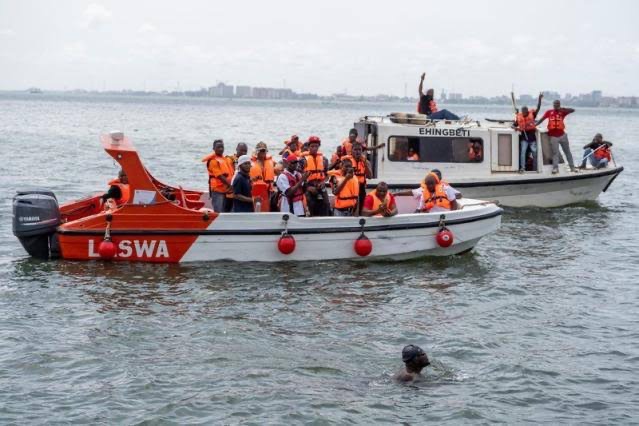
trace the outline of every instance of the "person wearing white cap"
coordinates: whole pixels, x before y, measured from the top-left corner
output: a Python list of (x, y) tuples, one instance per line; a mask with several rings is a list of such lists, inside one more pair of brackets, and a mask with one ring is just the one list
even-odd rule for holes
[(238, 160), (238, 171), (235, 176), (232, 183), (234, 198), (232, 212), (237, 213), (247, 213), (254, 212), (254, 204), (252, 194), (252, 188), (250, 176), (251, 164), (251, 157), (248, 155), (241, 155)]

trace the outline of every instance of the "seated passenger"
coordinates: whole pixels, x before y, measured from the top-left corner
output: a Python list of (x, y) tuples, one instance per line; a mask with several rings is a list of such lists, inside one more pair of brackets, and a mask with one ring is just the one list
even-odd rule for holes
[(425, 179), (425, 186), (422, 190), (422, 197), (420, 200), (420, 208), (422, 212), (434, 212), (456, 210), (458, 206), (455, 196), (446, 192), (443, 184), (439, 180), (436, 174), (430, 172)]
[(380, 182), (374, 190), (366, 196), (362, 210), (362, 216), (390, 217), (395, 215), (398, 213), (395, 199), (388, 191), (388, 185), (384, 182)]
[(351, 158), (344, 158), (341, 163), (341, 173), (337, 174), (332, 174), (330, 181), (333, 189), (332, 191), (335, 197), (333, 216), (353, 216), (357, 213), (358, 201), (360, 186), (354, 170)]
[(416, 152), (414, 148), (410, 147), (409, 146), (408, 152), (407, 161), (419, 161), (420, 159), (419, 155)]
[(436, 174), (438, 178), (442, 184), (445, 188), (447, 192), (452, 191), (452, 193), (454, 193), (456, 199), (460, 199), (463, 197), (462, 196), (461, 192), (452, 187), (448, 182), (442, 179), (442, 175), (440, 170), (438, 169), (432, 169), (432, 173)]
[(601, 133), (597, 133), (591, 142), (584, 146), (584, 152), (582, 162), (579, 168), (582, 169), (586, 169), (586, 161), (588, 160), (595, 169), (603, 168), (606, 167), (611, 159), (611, 153), (610, 149), (612, 142), (604, 141)]
[(481, 162), (483, 159), (482, 145), (479, 141), (469, 142), (468, 157), (470, 161), (478, 162)]
[(460, 120), (459, 116), (445, 109), (442, 110), (438, 110), (437, 105), (434, 99), (434, 89), (428, 89), (425, 95), (423, 92), (423, 85), (426, 73), (422, 73), (419, 88), (419, 94), (418, 113), (427, 115), (429, 119), (434, 120), (438, 119), (451, 120)]
[(108, 191), (101, 197), (102, 201), (111, 204), (108, 200), (113, 200), (117, 206), (128, 203), (130, 196), (130, 189), (127, 176), (125, 172), (121, 169), (118, 174), (118, 178), (110, 181), (109, 183), (110, 187)]
[(304, 195), (304, 185), (309, 175), (308, 171), (302, 174), (297, 170), (299, 161), (295, 154), (291, 154), (286, 158), (287, 167), (285, 171), (278, 176), (276, 183), (278, 190), (282, 194), (280, 206), (280, 211), (293, 214), (297, 216), (305, 216), (305, 211), (303, 203)]

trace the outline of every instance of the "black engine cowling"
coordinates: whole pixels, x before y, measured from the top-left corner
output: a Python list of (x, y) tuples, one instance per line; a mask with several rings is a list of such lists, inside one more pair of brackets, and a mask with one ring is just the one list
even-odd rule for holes
[(44, 189), (37, 189), (33, 190), (18, 191), (13, 199), (13, 232), (30, 255), (44, 260), (57, 255), (57, 244), (55, 236), (56, 228), (61, 222), (61, 217), (57, 199), (52, 191)]

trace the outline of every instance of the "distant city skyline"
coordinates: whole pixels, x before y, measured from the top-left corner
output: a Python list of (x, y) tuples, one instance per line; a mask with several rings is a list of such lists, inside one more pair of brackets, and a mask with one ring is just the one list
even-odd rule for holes
[[(77, 89), (61, 92), (78, 94), (87, 93), (122, 95), (137, 95), (144, 96), (153, 95), (220, 98), (225, 99), (256, 99), (279, 100), (325, 100), (334, 101), (415, 102), (419, 98), (411, 96), (401, 96), (387, 94), (367, 95), (350, 95), (346, 93), (335, 93), (328, 95), (320, 95), (312, 93), (299, 93), (289, 88), (263, 87), (255, 87), (244, 84), (236, 85), (219, 82), (215, 86), (203, 87), (198, 90), (144, 91), (125, 89), (118, 91), (100, 91), (81, 89)], [(574, 106), (605, 107), (620, 107), (635, 108), (639, 107), (639, 97), (633, 96), (606, 96), (602, 90), (593, 90), (589, 92), (573, 95), (569, 93), (562, 95), (559, 92), (544, 90), (543, 104), (548, 104), (557, 99)], [(465, 97), (463, 93), (455, 92), (448, 92), (443, 88), (436, 100), (443, 104), (512, 104), (512, 98), (510, 94), (504, 94), (489, 96), (477, 95)], [(528, 94), (515, 94), (516, 105), (521, 106), (526, 105), (533, 107), (537, 104), (539, 93), (534, 95)], [(42, 88), (32, 87), (26, 90), (37, 95), (43, 93)]]
[(639, 12), (639, 2), (628, 0), (597, 2), (542, 0), (527, 8), (505, 0), (494, 0), (489, 7), (479, 7), (475, 1), (459, 0), (452, 4), (406, 0), (397, 4), (355, 0), (348, 3), (332, 0), (312, 3), (283, 0), (276, 3), (249, 1), (214, 3), (192, 0), (187, 3), (113, 0), (50, 2), (42, 0), (0, 1), (0, 90), (15, 90), (35, 86), (53, 90), (84, 88), (91, 90), (119, 90), (127, 88), (145, 91), (198, 90), (214, 82), (249, 81), (256, 87), (284, 87), (325, 96), (348, 89), (348, 94), (416, 96), (420, 73), (427, 72), (426, 86), (471, 96), (509, 92), (513, 84), (516, 93), (535, 93), (542, 89), (585, 94), (594, 88), (615, 96), (639, 94), (636, 72), (639, 67), (639, 27), (635, 22)]

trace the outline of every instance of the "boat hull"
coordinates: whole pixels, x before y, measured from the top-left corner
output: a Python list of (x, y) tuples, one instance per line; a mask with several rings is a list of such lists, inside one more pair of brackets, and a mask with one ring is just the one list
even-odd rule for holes
[[(551, 176), (531, 178), (527, 176), (519, 177), (515, 175), (510, 179), (504, 177), (499, 180), (467, 182), (468, 181), (451, 182), (452, 186), (461, 191), (465, 197), (495, 201), (503, 206), (512, 207), (533, 207), (551, 208), (595, 200), (601, 193), (605, 191), (615, 178), (623, 171), (623, 166), (614, 169), (590, 170), (579, 173), (569, 173), (555, 177)], [(406, 185), (389, 182), (389, 186), (394, 190), (412, 189), (415, 185)]]
[[(493, 204), (485, 204), (472, 200), (466, 200), (467, 208), (444, 214), (446, 227), (454, 234), (454, 242), (449, 248), (441, 248), (435, 240), (440, 228), (441, 213), (399, 215), (391, 218), (341, 218), (337, 217), (305, 218), (289, 217), (280, 213), (244, 214), (220, 214), (205, 230), (151, 230), (140, 231), (111, 229), (111, 239), (117, 247), (115, 261), (172, 262), (240, 261), (261, 262), (339, 260), (403, 260), (428, 256), (446, 256), (461, 253), (472, 249), (482, 237), (499, 229), (502, 210)], [(100, 260), (98, 247), (102, 240), (101, 230), (72, 230), (68, 229), (58, 235), (63, 258), (78, 260)], [(296, 239), (296, 247), (292, 253), (285, 255), (278, 250), (278, 242), (285, 228)], [(354, 244), (363, 231), (372, 243), (372, 252), (363, 258), (355, 252)]]

